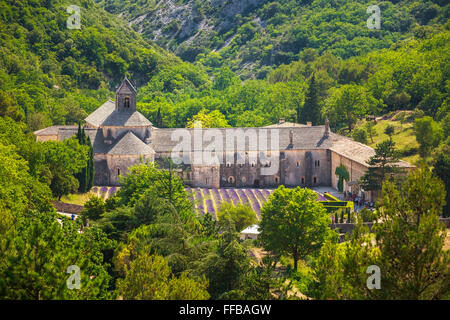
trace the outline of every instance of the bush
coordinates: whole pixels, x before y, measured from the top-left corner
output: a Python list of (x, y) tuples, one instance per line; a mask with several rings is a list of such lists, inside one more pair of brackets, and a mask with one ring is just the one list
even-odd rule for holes
[(101, 218), (101, 217), (105, 212), (106, 208), (105, 203), (102, 198), (95, 196), (91, 196), (88, 201), (84, 204), (83, 216), (90, 220), (97, 220)]
[(362, 208), (364, 209), (360, 210), (359, 214), (363, 222), (374, 222), (377, 218), (376, 212), (368, 209), (366, 208)]
[(361, 128), (353, 130), (352, 137), (354, 140), (364, 144), (367, 144), (368, 142), (367, 138), (367, 134), (366, 130), (365, 130)]
[(389, 136), (391, 136), (393, 133), (394, 135), (395, 129), (394, 125), (390, 124), (385, 128), (384, 133), (387, 134)]

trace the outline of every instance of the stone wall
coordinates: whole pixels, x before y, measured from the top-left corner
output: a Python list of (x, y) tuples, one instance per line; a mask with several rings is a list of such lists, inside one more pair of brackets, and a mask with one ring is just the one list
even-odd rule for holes
[(112, 186), (116, 186), (120, 185), (119, 180), (119, 176), (123, 176), (128, 172), (130, 167), (139, 163), (142, 161), (144, 162), (149, 161), (153, 162), (154, 160), (153, 155), (107, 155), (106, 158), (108, 168), (109, 176), (109, 183), (108, 185)]
[[(352, 160), (335, 152), (331, 151), (331, 157), (332, 161), (331, 168), (331, 186), (337, 190), (338, 176), (335, 175), (336, 168), (341, 164), (345, 165), (348, 171), (350, 176), (349, 181), (344, 183), (344, 191), (358, 191), (358, 187), (356, 186), (352, 188), (348, 184), (348, 182), (354, 182), (358, 182), (365, 173), (368, 167)], [(371, 194), (371, 192), (365, 192), (365, 199), (371, 201), (369, 200), (374, 200), (374, 195)]]

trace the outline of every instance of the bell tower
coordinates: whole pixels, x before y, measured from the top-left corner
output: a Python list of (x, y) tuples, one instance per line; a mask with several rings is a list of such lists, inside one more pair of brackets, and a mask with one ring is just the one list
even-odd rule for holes
[(136, 94), (138, 93), (126, 76), (117, 90), (116, 93), (115, 105), (115, 109), (120, 112), (132, 113), (136, 111)]

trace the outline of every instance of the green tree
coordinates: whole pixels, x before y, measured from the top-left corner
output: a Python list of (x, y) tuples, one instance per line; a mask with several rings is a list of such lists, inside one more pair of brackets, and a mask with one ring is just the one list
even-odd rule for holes
[(79, 183), (78, 192), (84, 193), (90, 190), (93, 185), (94, 177), (94, 168), (93, 151), (93, 147), (91, 144), (90, 137), (86, 135), (84, 128), (81, 128), (80, 122), (78, 125), (77, 139), (80, 145), (88, 146), (89, 150), (88, 151), (88, 159), (85, 167), (82, 168), (80, 172), (75, 175)]
[(450, 149), (448, 146), (438, 153), (434, 161), (434, 168), (433, 172), (442, 180), (445, 186), (446, 194), (446, 203), (443, 209), (443, 216), (450, 217), (450, 157), (449, 155)]
[(247, 227), (254, 224), (258, 221), (256, 214), (249, 205), (239, 204), (235, 206), (227, 202), (223, 202), (219, 210), (218, 215), (219, 225), (221, 220), (231, 220), (234, 224), (236, 232), (240, 232)]
[(364, 87), (352, 84), (348, 84), (335, 89), (325, 103), (326, 106), (325, 113), (332, 123), (338, 126), (346, 123), (349, 132), (351, 132), (358, 118), (366, 113), (373, 103), (373, 99)]
[(85, 202), (84, 207), (82, 213), (87, 219), (92, 220), (99, 220), (102, 216), (105, 213), (106, 209), (105, 203), (102, 198), (96, 196), (92, 196)]
[(320, 98), (320, 93), (318, 85), (315, 78), (315, 74), (313, 73), (310, 79), (308, 89), (303, 107), (301, 112), (299, 106), (297, 109), (297, 123), (303, 122), (304, 123), (308, 122), (312, 122), (312, 125), (316, 125), (320, 124), (321, 116), (321, 108), (319, 100)]
[[(61, 225), (56, 219), (55, 213), (35, 212), (30, 215), (15, 214), (15, 226), (2, 233), (0, 250), (3, 258), (0, 264), (0, 298), (5, 299), (33, 299), (37, 300), (52, 299), (108, 299), (114, 297), (108, 292), (111, 280), (104, 264), (104, 250), (112, 248), (112, 243), (106, 239), (104, 235), (96, 229), (86, 228), (80, 233), (76, 222), (66, 220)], [(81, 286), (79, 290), (70, 290), (67, 286), (67, 280), (69, 276), (66, 271), (71, 264), (80, 267), (81, 279)]]
[[(375, 233), (375, 241), (359, 221), (348, 242), (340, 244), (329, 242), (325, 244), (316, 263), (316, 275), (319, 282), (317, 289), (318, 297), (328, 299), (448, 299), (450, 280), (450, 252), (443, 249), (446, 235), (445, 226), (439, 222), (438, 216), (442, 209), (445, 194), (442, 182), (432, 174), (428, 168), (423, 167), (409, 173), (406, 183), (399, 184), (394, 181), (386, 180), (383, 184), (382, 198), (377, 209), (378, 219), (372, 229)], [(381, 290), (368, 290), (366, 283), (367, 277), (366, 270), (369, 265), (379, 266), (381, 273)]]
[(438, 145), (441, 140), (443, 136), (443, 130), (431, 117), (428, 116), (415, 120), (414, 126), (414, 130), (416, 135), (416, 139), (419, 144), (419, 152), (422, 158), (426, 159), (425, 158), (429, 156), (432, 149)]
[(376, 132), (374, 128), (375, 125), (373, 121), (369, 120), (366, 124), (365, 127), (366, 131), (369, 136), (371, 140), (371, 143), (373, 143), (373, 137), (376, 136)]
[(335, 174), (339, 177), (338, 184), (338, 190), (343, 193), (343, 189), (344, 185), (343, 186), (344, 181), (348, 181), (349, 179), (349, 173), (347, 169), (344, 164), (340, 164), (340, 166), (336, 167)]
[(43, 151), (45, 159), (49, 169), (50, 177), (50, 187), (55, 197), (59, 199), (64, 195), (77, 191), (79, 184), (74, 175), (80, 172), (87, 165), (89, 147), (82, 145), (81, 146), (75, 138), (70, 138), (63, 142), (59, 141), (48, 141), (43, 143)]
[(446, 233), (445, 226), (439, 222), (439, 215), (445, 202), (445, 191), (443, 183), (437, 178), (433, 176), (429, 169), (423, 167), (408, 174), (407, 181), (399, 186), (391, 181), (386, 181), (383, 186), (383, 195), (378, 212), (383, 223), (378, 224), (376, 228), (376, 237), (381, 256), (382, 281), (384, 288), (381, 293), (382, 298), (395, 299), (440, 299), (449, 297), (450, 277), (450, 252), (443, 250)]
[(382, 183), (387, 175), (391, 176), (395, 174), (401, 173), (402, 171), (396, 164), (399, 160), (399, 156), (398, 152), (395, 147), (395, 144), (391, 138), (377, 145), (375, 149), (375, 155), (370, 158), (368, 162), (369, 166), (370, 166), (365, 174), (360, 178), (361, 185), (365, 190), (370, 191), (374, 191), (381, 190)]
[(385, 129), (384, 132), (384, 133), (390, 137), (394, 134), (395, 130), (395, 126), (391, 124), (388, 124)]
[(163, 159), (162, 168), (153, 163), (141, 163), (129, 168), (129, 173), (121, 179), (121, 187), (116, 194), (122, 205), (130, 206), (134, 206), (138, 199), (144, 195), (148, 191), (158, 197), (165, 199), (175, 207), (183, 219), (189, 219), (193, 214), (192, 205), (184, 188), (183, 181), (176, 173), (176, 169), (170, 159)]
[(201, 122), (201, 126), (204, 128), (221, 128), (230, 127), (225, 117), (219, 110), (214, 110), (209, 112), (205, 109), (202, 109), (200, 112), (187, 121), (186, 128), (194, 128), (197, 122)]
[(194, 274), (201, 275), (205, 275), (209, 282), (208, 291), (213, 299), (227, 299), (232, 292), (239, 289), (250, 268), (250, 260), (247, 253), (247, 249), (241, 245), (238, 241), (237, 235), (234, 231), (234, 225), (230, 222), (230, 228), (223, 230), (221, 239), (216, 250), (208, 252), (204, 257), (193, 263), (192, 269)]
[(356, 128), (358, 129), (354, 129), (352, 133), (352, 138), (356, 141), (361, 143), (366, 144), (368, 143), (367, 136), (367, 131), (363, 128)]
[(209, 298), (207, 290), (208, 282), (204, 280), (197, 281), (189, 278), (184, 274), (179, 278), (171, 276), (171, 271), (166, 259), (158, 255), (150, 255), (146, 253), (142, 253), (137, 258), (130, 262), (129, 267), (126, 267), (125, 278), (117, 281), (118, 294), (126, 300), (165, 300), (169, 299), (190, 300), (205, 300)]
[(286, 253), (291, 255), (294, 260), (294, 270), (297, 270), (297, 263), (299, 259), (304, 259), (307, 255), (312, 255), (318, 252), (325, 239), (330, 236), (330, 217), (322, 205), (317, 202), (317, 194), (313, 191), (306, 188), (287, 189), (283, 185), (276, 189), (262, 209), (261, 215), (262, 215), (260, 226), (261, 233), (259, 238), (262, 242), (266, 250), (270, 250), (280, 254)]

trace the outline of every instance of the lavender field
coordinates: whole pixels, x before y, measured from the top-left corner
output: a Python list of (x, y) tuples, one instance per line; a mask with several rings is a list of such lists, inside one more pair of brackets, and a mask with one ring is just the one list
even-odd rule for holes
[[(216, 218), (221, 205), (224, 201), (232, 203), (233, 205), (240, 204), (248, 204), (257, 214), (260, 219), (261, 208), (273, 192), (275, 189), (247, 189), (243, 188), (238, 189), (226, 188), (213, 189), (203, 188), (186, 188), (187, 191), (194, 203), (195, 209), (201, 214), (208, 212), (215, 218)], [(326, 200), (323, 196), (319, 194), (319, 200), (326, 201)]]
[[(241, 188), (237, 189), (229, 188), (210, 188), (185, 188), (188, 194), (190, 199), (194, 204), (195, 208), (198, 213), (203, 214), (207, 212), (211, 214), (214, 219), (217, 219), (217, 214), (223, 201), (224, 202), (228, 202), (234, 205), (241, 204), (248, 204), (257, 214), (260, 219), (261, 209), (272, 193), (273, 193), (274, 189), (249, 189)], [(105, 200), (114, 195), (121, 187), (94, 186), (90, 192)], [(326, 201), (326, 199), (319, 193), (319, 200)]]

